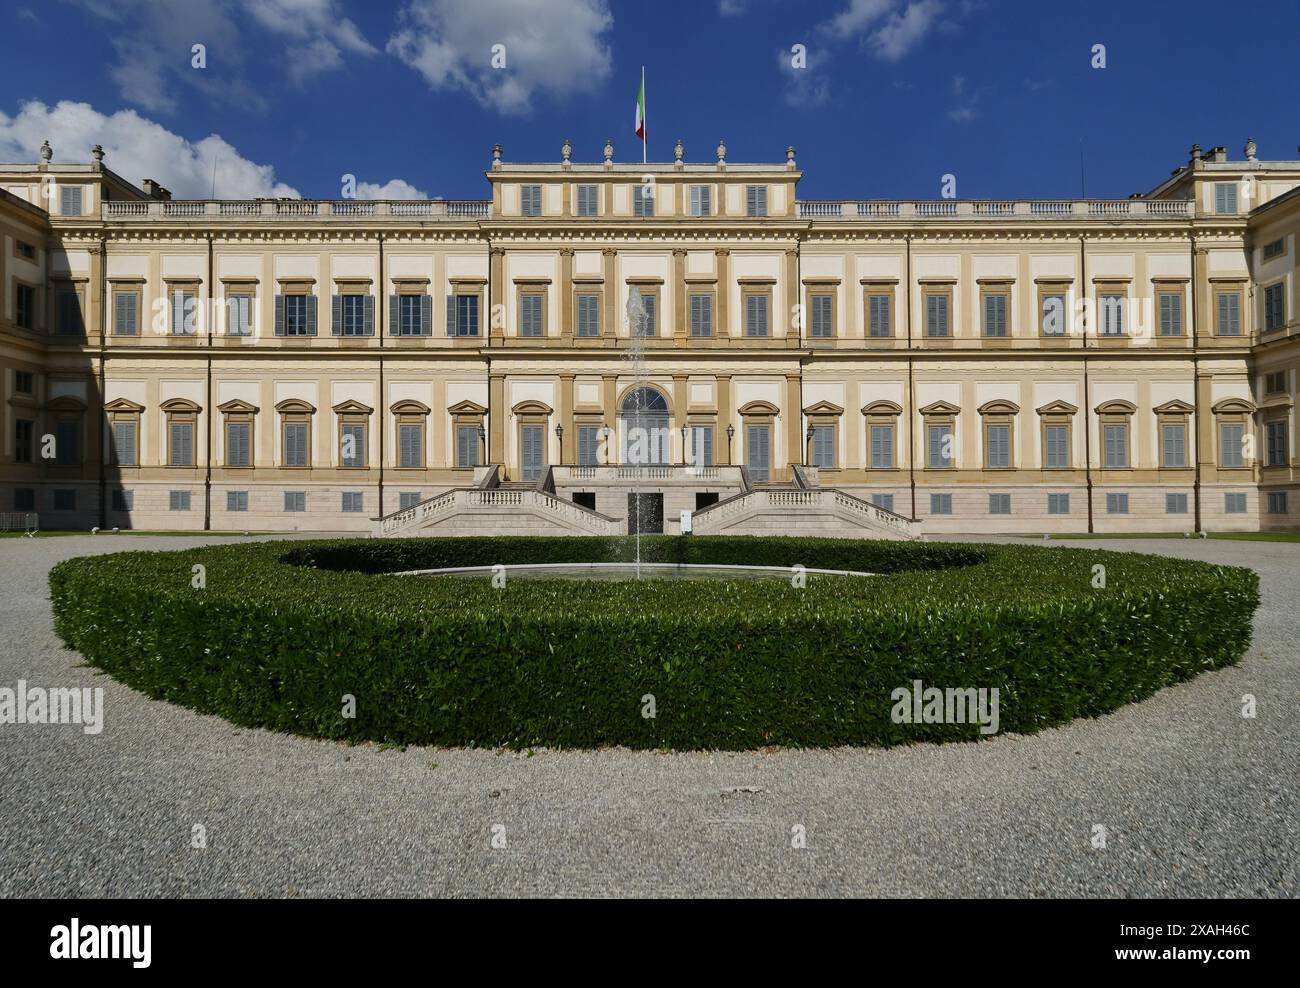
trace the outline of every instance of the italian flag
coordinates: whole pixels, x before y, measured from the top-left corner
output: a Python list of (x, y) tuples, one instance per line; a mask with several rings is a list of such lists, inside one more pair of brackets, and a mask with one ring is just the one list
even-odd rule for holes
[(643, 141), (643, 163), (646, 158), (645, 100), (644, 66), (636, 104), (635, 121), (635, 135)]

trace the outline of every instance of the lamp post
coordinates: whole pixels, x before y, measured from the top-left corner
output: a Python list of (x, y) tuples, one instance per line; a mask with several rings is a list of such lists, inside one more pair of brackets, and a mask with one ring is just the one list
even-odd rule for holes
[(564, 462), (563, 449), (563, 435), (564, 431), (562, 425), (557, 423), (555, 427), (555, 432), (559, 446), (559, 460), (561, 466)]
[(814, 429), (812, 425), (809, 425), (806, 434), (806, 438), (804, 464), (806, 466), (810, 465), (810, 449), (814, 434)]
[(487, 460), (486, 437), (486, 432), (481, 420), (477, 427), (477, 435), (480, 442), (480, 448), (482, 453), (483, 465), (485, 465)]
[(687, 439), (688, 427), (684, 424), (681, 428), (682, 442), (682, 464), (684, 468), (687, 464)]
[(613, 460), (613, 457), (609, 445), (611, 430), (607, 423), (602, 420), (602, 432), (605, 454), (605, 461), (607, 465)]
[(728, 463), (732, 464), (733, 460), (732, 447), (732, 443), (735, 432), (734, 424), (728, 424), (726, 431), (728, 446)]

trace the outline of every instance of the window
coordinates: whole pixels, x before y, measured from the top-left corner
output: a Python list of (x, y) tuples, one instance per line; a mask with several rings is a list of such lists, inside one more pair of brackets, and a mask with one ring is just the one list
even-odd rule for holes
[(312, 336), (316, 335), (316, 318), (317, 300), (314, 294), (295, 293), (276, 296), (276, 335), (289, 337)]
[(983, 297), (983, 328), (985, 337), (1009, 337), (1008, 313), (1010, 298), (1009, 293), (1004, 290), (986, 292)]
[(871, 424), (870, 429), (870, 440), (871, 444), (870, 461), (872, 469), (892, 469), (894, 465), (894, 439), (895, 427), (891, 424)]
[(456, 426), (457, 455), (456, 464), (458, 468), (468, 468), (480, 465), (480, 439), (478, 433), (479, 426), (460, 424)]
[(872, 494), (870, 497), (870, 502), (877, 507), (887, 511), (893, 512), (894, 508), (894, 495), (890, 494)]
[(36, 319), (36, 305), (37, 295), (36, 290), (33, 286), (17, 283), (15, 293), (15, 321), (19, 327), (31, 330), (35, 329)]
[(653, 217), (656, 211), (655, 206), (656, 201), (654, 184), (650, 182), (644, 182), (635, 187), (632, 195), (634, 216), (639, 217)]
[(658, 299), (657, 290), (649, 287), (644, 286), (636, 289), (637, 293), (636, 297), (639, 302), (639, 310), (634, 319), (630, 321), (629, 329), (630, 335), (640, 337), (654, 337), (658, 335), (657, 315), (658, 309)]
[(1047, 424), (1044, 428), (1044, 469), (1070, 469), (1069, 426), (1065, 424)]
[(56, 449), (55, 464), (62, 466), (70, 466), (79, 464), (81, 460), (80, 443), (81, 426), (79, 421), (65, 421), (57, 422), (55, 430)]
[(393, 310), (390, 316), (390, 336), (409, 337), (432, 335), (432, 298), (424, 293), (408, 294), (396, 294), (391, 300)]
[(15, 488), (14, 493), (14, 509), (17, 511), (35, 511), (35, 490), (30, 488)]
[(194, 422), (188, 419), (178, 420), (173, 418), (169, 423), (169, 453), (168, 466), (190, 467), (194, 465)]
[(403, 510), (418, 505), (422, 500), (420, 492), (399, 492), (399, 510)]
[(15, 419), (15, 463), (32, 463), (34, 455), (34, 422), (30, 420)]
[(1240, 423), (1221, 423), (1220, 428), (1220, 468), (1240, 468), (1244, 467), (1243, 440), (1244, 426)]
[(810, 441), (811, 465), (818, 468), (833, 469), (835, 465), (835, 427), (830, 425), (820, 425), (811, 427), (812, 436)]
[(30, 395), (34, 395), (34, 373), (26, 371), (16, 371), (14, 379), (14, 389), (16, 393)]
[(173, 490), (169, 492), (169, 511), (191, 511), (191, 492), (187, 490)]
[(480, 300), (478, 294), (458, 293), (448, 297), (448, 336), (468, 336), (475, 337), (479, 335), (479, 308)]
[(1040, 297), (1041, 319), (1041, 332), (1043, 336), (1065, 336), (1067, 331), (1066, 316), (1066, 304), (1067, 296), (1065, 291), (1060, 288), (1047, 291), (1043, 291)]
[(1288, 513), (1288, 492), (1284, 491), (1271, 491), (1267, 493), (1267, 511), (1271, 514), (1284, 514)]
[(128, 512), (134, 510), (134, 504), (133, 491), (118, 489), (112, 490), (112, 510), (116, 512)]
[(243, 337), (252, 335), (252, 295), (240, 293), (229, 295), (226, 300), (227, 318), (227, 335)]
[(519, 335), (523, 337), (538, 338), (545, 336), (544, 319), (544, 312), (545, 294), (537, 292), (525, 292), (520, 294), (519, 303), (520, 308), (519, 325)]
[(366, 438), (366, 425), (364, 421), (345, 420), (340, 427), (340, 465), (345, 468), (364, 468), (367, 463)]
[(768, 213), (767, 197), (768, 191), (766, 186), (752, 185), (746, 187), (746, 214), (750, 217), (766, 217)]
[(82, 317), (80, 294), (76, 288), (65, 288), (57, 292), (58, 333), (65, 335), (76, 335), (84, 332)]
[(1269, 286), (1264, 289), (1264, 328), (1266, 332), (1282, 329), (1286, 324), (1284, 284), (1280, 282)]
[(538, 185), (524, 185), (520, 187), (521, 207), (521, 214), (526, 217), (536, 217), (542, 215), (542, 187)]
[(887, 338), (892, 336), (892, 322), (891, 313), (893, 292), (869, 291), (866, 297), (866, 301), (868, 328), (868, 338)]
[(374, 335), (374, 299), (372, 295), (353, 292), (335, 295), (332, 300), (333, 304), (332, 330), (333, 335), (351, 337)]
[(1070, 512), (1070, 495), (1067, 493), (1049, 493), (1047, 496), (1047, 508), (1048, 514), (1059, 515), (1068, 515)]
[(1124, 318), (1124, 307), (1126, 296), (1117, 292), (1103, 292), (1099, 297), (1099, 304), (1101, 312), (1101, 334), (1107, 336), (1120, 336), (1125, 333)]
[(1161, 466), (1165, 468), (1186, 468), (1186, 425), (1179, 423), (1166, 423), (1161, 426)]
[(408, 422), (398, 425), (398, 437), (399, 451), (398, 466), (402, 468), (415, 469), (424, 467), (423, 432), (423, 424)]
[(1246, 513), (1247, 509), (1247, 495), (1243, 492), (1231, 492), (1225, 494), (1225, 513), (1233, 514)]
[(1234, 181), (1214, 184), (1215, 206), (1215, 213), (1220, 215), (1229, 214), (1234, 214), (1238, 212), (1238, 204), (1237, 185)]
[(83, 190), (81, 186), (64, 186), (60, 188), (61, 198), (61, 216), (81, 216), (83, 212)]
[(1108, 469), (1126, 469), (1129, 465), (1128, 427), (1127, 423), (1108, 423), (1103, 426), (1103, 466)]
[(1128, 514), (1129, 510), (1129, 497), (1127, 493), (1106, 493), (1106, 510), (1108, 514)]
[(284, 467), (297, 468), (306, 468), (310, 466), (309, 453), (309, 422), (295, 418), (284, 420), (282, 429), (283, 447), (282, 463)]
[(986, 467), (990, 469), (1008, 469), (1012, 467), (1011, 456), (1011, 426), (1007, 424), (988, 424), (986, 428)]
[(696, 185), (690, 187), (690, 215), (696, 217), (707, 217), (712, 215), (712, 187), (707, 185)]
[(765, 291), (751, 291), (744, 294), (745, 316), (745, 336), (750, 337), (765, 337), (769, 335), (769, 313), (770, 295)]
[(690, 295), (690, 332), (692, 337), (709, 337), (713, 335), (713, 295), (706, 293), (696, 293)]
[(1285, 242), (1284, 238), (1279, 238), (1263, 246), (1263, 260), (1267, 261), (1283, 255), (1285, 252)]
[(933, 515), (952, 515), (952, 494), (936, 494), (932, 493), (930, 496), (930, 513)]
[(578, 427), (578, 452), (577, 461), (579, 465), (588, 466), (598, 465), (599, 461), (600, 435), (601, 427), (594, 425), (583, 425)]
[(1165, 510), (1166, 514), (1184, 514), (1188, 513), (1188, 496), (1184, 493), (1167, 493), (1165, 496)]
[(114, 317), (113, 330), (115, 336), (139, 336), (140, 296), (139, 291), (129, 290), (114, 291)]
[(363, 492), (355, 491), (345, 491), (341, 493), (341, 511), (347, 513), (361, 513), (364, 509), (364, 496)]
[(935, 338), (950, 336), (950, 324), (949, 319), (951, 296), (946, 292), (927, 292), (924, 296), (925, 300), (926, 336)]
[(1182, 311), (1183, 295), (1181, 291), (1161, 291), (1158, 295), (1159, 317), (1159, 336), (1180, 336), (1182, 332)]
[(136, 466), (138, 451), (138, 424), (135, 418), (115, 420), (111, 424), (113, 447), (113, 462), (120, 466)]
[(1216, 331), (1218, 336), (1240, 336), (1242, 332), (1241, 323), (1241, 291), (1218, 291), (1216, 295)]
[(15, 244), (16, 251), (19, 257), (29, 261), (35, 262), (37, 256), (36, 249), (32, 244), (16, 239)]
[(227, 512), (248, 512), (248, 491), (227, 491), (226, 498), (226, 508)]
[(1011, 495), (1008, 493), (994, 493), (988, 495), (988, 513), (992, 515), (1007, 515), (1011, 514)]
[(55, 489), (53, 493), (53, 508), (57, 511), (72, 511), (76, 510), (76, 491), (73, 489)]
[(927, 467), (931, 469), (945, 469), (953, 467), (953, 439), (952, 426), (949, 424), (927, 425)]
[(251, 421), (244, 419), (227, 420), (225, 431), (225, 463), (226, 467), (242, 468), (251, 466)]
[(284, 506), (283, 510), (286, 512), (306, 512), (306, 492), (296, 491), (298, 492), (286, 491), (284, 494)]
[(596, 294), (579, 294), (577, 298), (577, 336), (582, 337), (598, 337), (600, 333), (600, 296)]
[(580, 217), (593, 217), (598, 215), (599, 189), (598, 185), (577, 185), (577, 210), (576, 215)]
[(171, 293), (171, 320), (170, 331), (172, 335), (186, 336), (195, 335), (196, 327), (197, 295), (193, 289), (174, 289)]
[(595, 492), (574, 492), (572, 495), (572, 503), (580, 507), (586, 508), (591, 511), (595, 511), (596, 507), (596, 496)]
[(696, 466), (712, 466), (714, 462), (713, 443), (714, 430), (712, 425), (698, 425), (691, 427), (690, 435), (692, 463)]
[(1289, 465), (1289, 448), (1288, 425), (1286, 419), (1280, 419), (1265, 422), (1266, 440), (1266, 460), (1265, 465), (1269, 467), (1285, 467)]
[(1283, 371), (1269, 373), (1265, 375), (1265, 393), (1269, 395), (1286, 393), (1287, 389), (1287, 372)]
[(835, 335), (834, 314), (834, 306), (835, 296), (831, 294), (815, 294), (810, 296), (810, 336), (814, 338), (830, 338)]

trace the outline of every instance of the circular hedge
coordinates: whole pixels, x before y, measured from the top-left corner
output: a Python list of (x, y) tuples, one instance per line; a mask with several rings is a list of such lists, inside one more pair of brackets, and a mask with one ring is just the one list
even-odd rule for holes
[[(1026, 734), (1082, 716), (1097, 716), (1206, 670), (1236, 662), (1249, 645), (1259, 582), (1250, 570), (1138, 554), (1027, 546), (740, 537), (643, 537), (642, 558), (650, 561), (766, 565), (868, 571), (880, 576), (754, 581), (509, 579), (511, 563), (628, 561), (634, 550), (628, 538), (462, 538), (259, 543), (78, 558), (57, 564), (50, 577), (56, 632), (91, 663), (145, 693), (241, 724), (334, 739), (462, 746), (750, 749), (765, 746), (879, 745), (982, 737), (977, 723), (895, 723), (891, 693), (901, 687), (999, 689), (999, 729)], [(409, 569), (506, 564), (506, 586), (496, 589), (489, 578), (384, 576)]]

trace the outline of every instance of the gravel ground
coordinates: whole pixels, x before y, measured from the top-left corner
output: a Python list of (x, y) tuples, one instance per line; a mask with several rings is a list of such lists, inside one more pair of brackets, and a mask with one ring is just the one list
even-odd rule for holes
[[(57, 559), (124, 549), (179, 549), (205, 544), (202, 538), (98, 535), (0, 541), (0, 686), (101, 686), (105, 689), (106, 729), (91, 737), (75, 726), (0, 725), (0, 896), (402, 896), (580, 895), (1061, 896), (1297, 896), (1300, 879), (1300, 544), (1166, 541), (1091, 542), (1086, 544), (1253, 566), (1263, 578), (1254, 646), (1240, 665), (1201, 677), (1106, 717), (1029, 737), (1003, 736), (977, 744), (728, 754), (609, 751), (516, 753), (344, 746), (249, 730), (144, 697), (85, 666), (52, 633), (45, 574)], [(1244, 693), (1257, 697), (1258, 717), (1240, 716)], [(206, 827), (207, 848), (191, 848), (193, 826)], [(1096, 823), (1108, 830), (1105, 849), (1090, 846)], [(794, 826), (805, 828), (807, 847), (791, 847)], [(495, 827), (506, 846), (490, 847)]]

